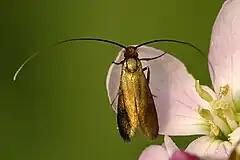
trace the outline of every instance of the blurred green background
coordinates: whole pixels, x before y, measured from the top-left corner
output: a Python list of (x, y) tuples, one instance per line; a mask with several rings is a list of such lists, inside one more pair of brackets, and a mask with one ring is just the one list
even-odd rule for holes
[[(223, 0), (207, 1), (179, 0), (131, 0), (114, 1), (104, 0), (70, 0), (66, 1), (50, 0), (30, 0), (12, 1), (2, 0), (0, 4), (1, 48), (0, 69), (1, 73), (0, 124), (0, 160), (61, 160), (98, 159), (133, 160), (138, 158), (144, 148), (152, 143), (139, 134), (135, 137), (131, 144), (124, 143), (117, 130), (115, 114), (109, 105), (105, 85), (105, 81), (108, 69), (120, 49), (114, 46), (95, 42), (77, 42), (50, 49), (30, 62), (23, 70), (15, 83), (12, 82), (12, 76), (21, 63), (34, 52), (48, 47), (55, 42), (69, 38), (84, 37), (99, 37), (113, 40), (126, 45), (139, 43), (158, 38), (171, 38), (190, 42), (201, 48), (207, 56), (212, 26)], [(206, 60), (197, 52), (189, 47), (178, 44), (162, 44), (151, 45), (172, 52), (179, 58), (185, 62), (191, 71), (202, 83), (210, 84)], [(186, 146), (189, 139), (176, 138), (176, 142), (182, 147)], [(163, 143), (160, 137), (153, 143), (158, 144)]]

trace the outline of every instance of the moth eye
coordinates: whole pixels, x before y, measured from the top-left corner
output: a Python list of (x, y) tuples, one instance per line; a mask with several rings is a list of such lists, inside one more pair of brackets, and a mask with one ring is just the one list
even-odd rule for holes
[(138, 57), (138, 52), (135, 52), (135, 56)]
[(127, 57), (127, 51), (124, 52), (124, 57)]

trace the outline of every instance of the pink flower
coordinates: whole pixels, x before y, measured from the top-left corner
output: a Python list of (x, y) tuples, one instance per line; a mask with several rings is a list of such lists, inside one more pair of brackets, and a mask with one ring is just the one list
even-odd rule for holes
[[(233, 148), (240, 139), (240, 73), (240, 0), (227, 0), (223, 5), (218, 15), (212, 30), (212, 34), (209, 55), (209, 71), (211, 76), (212, 84), (214, 89), (204, 85), (200, 85), (199, 81), (189, 74), (184, 64), (179, 60), (168, 54), (164, 55), (162, 58), (147, 62), (143, 62), (143, 66), (149, 66), (151, 71), (150, 86), (152, 93), (158, 97), (154, 97), (158, 116), (159, 126), (159, 134), (172, 136), (185, 135), (203, 135), (195, 140), (186, 148), (186, 152), (195, 154), (203, 158), (205, 157), (219, 159), (227, 159)], [(121, 66), (112, 65), (109, 70), (107, 81), (107, 86), (110, 103), (112, 102), (118, 91)], [(150, 47), (144, 46), (138, 49), (139, 57), (154, 57), (164, 52)], [(123, 60), (122, 50), (115, 61)], [(118, 106), (115, 100), (114, 107)]]

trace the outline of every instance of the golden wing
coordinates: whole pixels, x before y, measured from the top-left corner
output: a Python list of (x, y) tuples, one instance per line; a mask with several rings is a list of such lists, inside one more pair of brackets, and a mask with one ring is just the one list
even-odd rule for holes
[(140, 125), (142, 131), (144, 135), (151, 138), (151, 139), (155, 139), (158, 136), (159, 126), (158, 122), (156, 109), (154, 101), (153, 96), (149, 87), (148, 81), (147, 80), (143, 72), (139, 78), (140, 88), (141, 91), (139, 96), (140, 98), (137, 108), (138, 112), (138, 118)]
[(138, 88), (139, 84), (136, 84), (138, 78), (135, 73), (130, 73), (123, 69), (120, 82), (119, 93), (118, 97), (117, 116), (117, 120), (119, 132), (121, 136), (124, 140), (125, 141), (129, 142), (135, 134), (138, 124), (138, 120), (136, 98), (136, 92), (139, 92), (137, 88)]

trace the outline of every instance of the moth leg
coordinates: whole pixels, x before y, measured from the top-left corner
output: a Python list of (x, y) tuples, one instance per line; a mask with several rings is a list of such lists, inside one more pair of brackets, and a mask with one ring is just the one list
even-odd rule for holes
[(147, 70), (148, 67), (145, 67), (141, 70), (143, 70), (143, 72)]
[(147, 80), (147, 81), (149, 85), (150, 77), (150, 70), (148, 66), (146, 67), (144, 67), (143, 70), (144, 71), (148, 70), (147, 71), (147, 78), (146, 76)]
[(147, 61), (157, 59), (161, 57), (167, 53), (165, 51), (164, 53), (158, 56), (151, 58), (141, 58), (140, 61), (145, 60), (143, 61)]
[(112, 107), (119, 94), (119, 91), (113, 100), (111, 104), (111, 108)]
[(113, 62), (115, 61), (112, 62), (113, 64), (118, 65), (122, 64), (124, 61), (123, 59), (121, 62)]
[(156, 98), (157, 98), (157, 96), (153, 94), (151, 95)]
[[(149, 86), (150, 78), (150, 69), (147, 65), (147, 67), (145, 67), (144, 66), (143, 71), (147, 70), (147, 82)], [(152, 94), (153, 97), (157, 97), (157, 96)]]

